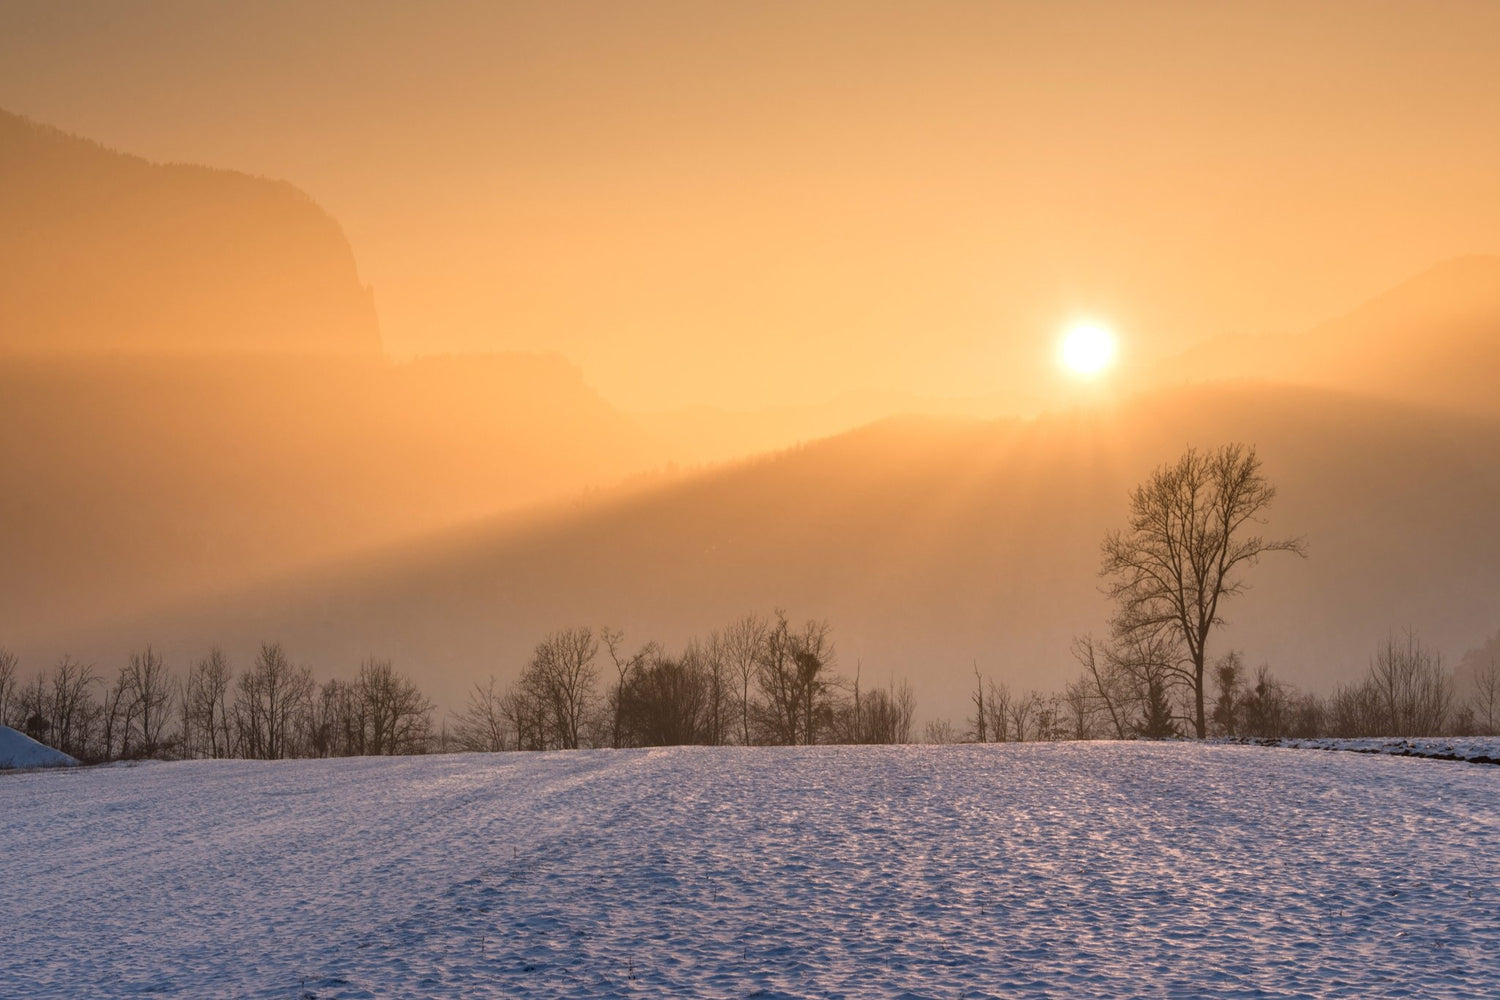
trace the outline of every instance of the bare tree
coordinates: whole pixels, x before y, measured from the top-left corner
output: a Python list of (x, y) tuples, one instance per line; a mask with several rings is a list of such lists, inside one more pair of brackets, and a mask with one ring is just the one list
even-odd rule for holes
[(514, 750), (536, 751), (549, 749), (553, 745), (549, 709), (542, 683), (529, 668), (518, 682), (508, 687), (501, 700), (500, 710), (514, 737)]
[(1500, 735), (1500, 657), (1491, 656), (1487, 661), (1475, 664), (1470, 677), (1471, 689), (1469, 704), (1484, 735)]
[(702, 671), (708, 684), (708, 704), (704, 721), (703, 743), (713, 746), (725, 745), (730, 724), (730, 712), (732, 693), (729, 661), (724, 641), (719, 631), (713, 631), (701, 642), (695, 638), (690, 641), (683, 655), (684, 659)]
[(732, 623), (723, 633), (723, 651), (728, 670), (739, 685), (738, 700), (740, 713), (741, 745), (750, 745), (752, 741), (751, 730), (752, 707), (751, 687), (757, 675), (769, 629), (765, 620), (758, 616), (748, 615)]
[(912, 729), (916, 708), (915, 694), (909, 682), (904, 680), (898, 685), (893, 680), (888, 688), (871, 690), (863, 710), (864, 723), (862, 733), (865, 742), (883, 744), (906, 744), (912, 742)]
[(361, 706), (362, 728), (357, 753), (372, 756), (425, 753), (431, 733), (431, 714), (433, 706), (410, 679), (396, 672), (390, 660), (370, 658), (363, 663), (353, 687), (355, 699)]
[(1291, 697), (1287, 686), (1273, 676), (1269, 666), (1263, 664), (1257, 670), (1254, 684), (1245, 695), (1241, 709), (1243, 720), (1242, 730), (1245, 735), (1258, 737), (1279, 738), (1287, 734), (1291, 721)]
[(133, 729), (133, 714), (135, 707), (128, 666), (122, 666), (119, 670), (115, 682), (106, 689), (102, 711), (102, 741), (101, 756), (106, 760), (130, 758), (131, 754), (130, 742)]
[(1036, 727), (1037, 739), (1043, 741), (1053, 741), (1065, 738), (1065, 729), (1063, 723), (1063, 704), (1061, 699), (1055, 692), (1044, 696), (1039, 696)]
[(1329, 703), (1327, 723), (1333, 735), (1345, 737), (1376, 736), (1429, 736), (1443, 733), (1452, 708), (1453, 688), (1437, 653), (1421, 644), (1413, 631), (1408, 630), (1399, 638), (1392, 634), (1379, 646), (1364, 680), (1357, 684), (1337, 687)]
[(40, 671), (33, 676), (30, 683), (21, 686), (18, 697), (17, 719), (21, 722), (20, 729), (33, 739), (45, 743), (49, 742), (52, 725), (48, 717), (50, 709), (49, 689), (44, 672)]
[(318, 687), (307, 708), (305, 724), (306, 751), (315, 757), (323, 758), (355, 755), (362, 744), (365, 722), (360, 713), (362, 705), (355, 696), (352, 684), (336, 679), (331, 679)]
[(50, 745), (67, 754), (82, 759), (90, 758), (90, 738), (99, 713), (93, 701), (91, 690), (96, 681), (92, 666), (80, 663), (65, 654), (58, 660), (51, 674), (50, 693), (45, 710)]
[(328, 680), (304, 704), (298, 718), (305, 749), (316, 756), (373, 756), (426, 753), (430, 746), (432, 705), (411, 680), (395, 671), (388, 659), (368, 658), (353, 681)]
[(191, 671), (189, 674), (172, 679), (172, 698), (177, 714), (177, 729), (176, 752), (179, 758), (184, 760), (197, 759), (204, 756), (192, 724), (191, 709), (189, 698), (189, 685), (191, 678)]
[(217, 759), (233, 756), (233, 722), (229, 701), (232, 673), (226, 658), (219, 648), (213, 647), (207, 656), (197, 661), (189, 673), (184, 688), (184, 713), (185, 735), (196, 752)]
[(18, 657), (4, 648), (0, 648), (0, 725), (10, 726), (14, 722), (13, 713), (15, 706), (18, 702), (18, 692), (20, 681), (17, 671), (18, 665)]
[(460, 749), (472, 752), (496, 752), (506, 750), (510, 741), (510, 733), (503, 702), (504, 697), (493, 674), (484, 685), (476, 683), (469, 692), (465, 709), (455, 720), (453, 738)]
[(1181, 641), (1185, 657), (1171, 668), (1175, 677), (1188, 687), (1193, 700), (1192, 721), (1197, 737), (1206, 736), (1205, 679), (1208, 643), (1214, 629), (1224, 623), (1219, 605), (1247, 589), (1239, 573), (1268, 553), (1282, 551), (1305, 555), (1302, 539), (1269, 539), (1246, 532), (1261, 522), (1277, 491), (1264, 477), (1254, 449), (1232, 443), (1205, 454), (1190, 448), (1176, 463), (1158, 468), (1131, 496), (1128, 529), (1109, 533), (1102, 544), (1101, 575), (1110, 579), (1105, 591), (1118, 605), (1111, 626), (1117, 639), (1168, 633)]
[(792, 745), (816, 743), (820, 727), (832, 718), (829, 679), (824, 671), (831, 663), (834, 654), (829, 623), (810, 620), (800, 629), (791, 628), (784, 612), (777, 610), (777, 622), (768, 632), (757, 671), (759, 687), (764, 697), (763, 723), (771, 743)]
[(579, 748), (582, 728), (594, 701), (597, 670), (595, 664), (599, 643), (588, 626), (554, 632), (537, 646), (529, 671), (550, 713), (558, 746), (563, 749)]
[(800, 675), (796, 665), (794, 648), (784, 614), (778, 611), (778, 622), (767, 634), (757, 666), (757, 681), (763, 700), (760, 723), (767, 742), (790, 746), (799, 742), (801, 694)]
[(624, 731), (622, 711), (622, 697), (634, 673), (661, 653), (655, 642), (649, 642), (634, 653), (628, 655), (623, 652), (623, 631), (607, 628), (600, 631), (600, 638), (616, 670), (616, 681), (608, 693), (608, 705), (610, 728), (610, 745), (617, 749), (623, 746)]
[(1483, 735), (1500, 735), (1500, 633), (1486, 641), (1481, 648), (1468, 651), (1461, 661), (1461, 668), (1468, 681), (1468, 692), (1467, 705), (1473, 715), (1476, 729)]
[(1034, 730), (1036, 717), (1042, 706), (1042, 699), (1039, 693), (1032, 691), (1010, 700), (1008, 726), (1012, 739), (1018, 742), (1026, 742)]
[(1187, 690), (1177, 670), (1182, 661), (1180, 640), (1170, 631), (1131, 633), (1119, 638), (1105, 650), (1115, 674), (1123, 679), (1122, 688), (1126, 693), (1125, 703), (1133, 714), (1128, 730), (1131, 735), (1149, 738), (1164, 738), (1181, 736), (1178, 720), (1192, 721), (1192, 705), (1180, 712), (1173, 710), (1172, 697), (1175, 686)]
[(1341, 737), (1361, 737), (1385, 734), (1383, 712), (1378, 693), (1373, 684), (1365, 683), (1337, 686), (1330, 700), (1328, 724), (1330, 735)]
[(1232, 650), (1214, 661), (1213, 675), (1218, 692), (1211, 717), (1218, 733), (1228, 736), (1239, 736), (1244, 694), (1243, 685), (1243, 663), (1239, 653)]
[(702, 743), (710, 697), (710, 685), (708, 675), (701, 665), (686, 658), (674, 659), (659, 654), (632, 675), (621, 696), (622, 714), (627, 740), (634, 746), (664, 746)]
[(239, 677), (237, 694), (234, 709), (242, 753), (249, 758), (274, 760), (293, 755), (296, 720), (303, 715), (311, 700), (314, 686), (310, 671), (306, 667), (293, 667), (279, 643), (263, 644), (252, 667)]
[(1094, 722), (1097, 710), (1096, 704), (1091, 694), (1090, 683), (1086, 677), (1081, 676), (1066, 686), (1063, 696), (1063, 703), (1066, 707), (1065, 720), (1065, 737), (1076, 740), (1089, 740), (1094, 738), (1095, 734)]
[(903, 681), (898, 687), (893, 679), (888, 689), (862, 690), (859, 666), (857, 664), (852, 698), (839, 706), (835, 712), (834, 729), (836, 738), (842, 743), (877, 745), (910, 743), (913, 717), (915, 713), (915, 696), (909, 684)]
[(982, 743), (989, 742), (989, 736), (988, 717), (986, 712), (984, 679), (980, 676), (976, 660), (973, 664), (973, 670), (975, 678), (975, 688), (971, 697), (975, 712), (970, 722), (970, 732), (975, 742)]
[(132, 728), (136, 756), (150, 758), (159, 756), (167, 746), (166, 726), (171, 716), (173, 689), (163, 656), (148, 645), (143, 652), (131, 654), (126, 670), (128, 693), (132, 706), (127, 725)]
[(1130, 730), (1128, 701), (1130, 696), (1131, 680), (1120, 668), (1112, 650), (1099, 644), (1090, 635), (1074, 638), (1072, 649), (1075, 658), (1083, 669), (1083, 677), (1090, 690), (1090, 695), (1103, 709), (1108, 718), (1115, 739), (1125, 740)]
[(945, 745), (960, 742), (959, 735), (950, 721), (946, 718), (930, 719), (924, 725), (922, 743), (933, 745)]
[(1326, 735), (1328, 731), (1327, 726), (1327, 708), (1324, 700), (1312, 693), (1300, 693), (1290, 699), (1286, 736), (1305, 738)]
[(1441, 655), (1418, 641), (1416, 633), (1408, 628), (1401, 640), (1391, 635), (1378, 650), (1371, 668), (1370, 680), (1378, 694), (1385, 718), (1386, 735), (1426, 736), (1440, 734), (1451, 706), (1452, 688), (1442, 667)]
[(831, 629), (828, 623), (809, 620), (793, 640), (794, 660), (797, 669), (801, 694), (802, 731), (806, 744), (816, 744), (819, 728), (831, 720), (832, 704), (829, 695), (831, 683), (827, 670), (832, 664), (835, 653), (831, 638)]
[(994, 742), (1007, 742), (1012, 738), (1011, 715), (1012, 695), (1007, 685), (1002, 682), (998, 684), (991, 680), (986, 683), (986, 706), (987, 721), (986, 728), (989, 739)]

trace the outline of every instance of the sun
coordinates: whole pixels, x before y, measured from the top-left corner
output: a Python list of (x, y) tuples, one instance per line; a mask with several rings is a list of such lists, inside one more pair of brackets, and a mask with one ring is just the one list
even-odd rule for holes
[(1068, 372), (1076, 377), (1090, 378), (1098, 376), (1113, 364), (1117, 351), (1116, 336), (1107, 326), (1094, 322), (1080, 322), (1069, 327), (1064, 333), (1059, 343), (1058, 358), (1059, 364)]

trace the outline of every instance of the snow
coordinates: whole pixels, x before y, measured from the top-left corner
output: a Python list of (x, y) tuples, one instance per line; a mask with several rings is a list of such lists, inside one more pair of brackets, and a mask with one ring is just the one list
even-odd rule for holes
[(0, 770), (48, 767), (76, 766), (79, 762), (70, 756), (53, 749), (12, 728), (0, 724)]
[(1231, 745), (1098, 743), (884, 748), (679, 749), (278, 762), (183, 762), (13, 774), (0, 781), (0, 993), (21, 997), (615, 997), (1470, 997), (1495, 994), (1500, 969), (1500, 771), (1475, 764)]
[(1260, 745), (1299, 749), (1337, 750), (1363, 753), (1462, 761), (1487, 764), (1500, 764), (1500, 737), (1484, 737), (1330, 738), (1303, 738), (1251, 739), (1246, 741)]

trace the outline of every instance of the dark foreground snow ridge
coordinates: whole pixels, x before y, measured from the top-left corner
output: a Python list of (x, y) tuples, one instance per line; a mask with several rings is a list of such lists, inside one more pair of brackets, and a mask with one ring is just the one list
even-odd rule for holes
[(1328, 750), (1483, 764), (1500, 765), (1500, 737), (1417, 737), (1413, 738), (1285, 738), (1271, 739), (1247, 738), (1236, 742), (1271, 747)]

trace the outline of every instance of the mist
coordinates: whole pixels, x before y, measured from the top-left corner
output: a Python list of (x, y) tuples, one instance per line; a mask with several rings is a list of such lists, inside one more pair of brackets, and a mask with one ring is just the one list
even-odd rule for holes
[[(1456, 4), (1417, 28), (1340, 3), (1309, 14), (1297, 33), (1255, 6), (1151, 5), (1126, 17), (1107, 4), (1047, 10), (791, 8), (691, 12), (660, 4), (578, 20), (541, 6), (451, 7), (439, 18), (387, 4), (360, 5), (358, 33), (338, 30), (350, 10), (150, 4), (110, 23), (18, 3), (0, 13), (0, 206), (11, 223), (0, 235), (1, 642), (36, 668), (67, 652), (104, 665), (151, 641), (183, 665), (218, 643), (243, 658), (271, 639), (336, 677), (388, 655), (451, 708), (475, 680), (516, 677), (542, 635), (584, 623), (678, 644), (743, 614), (785, 609), (831, 622), (843, 670), (912, 680), (926, 715), (960, 716), (975, 663), (1017, 685), (1054, 689), (1071, 674), (1070, 639), (1106, 628), (1097, 548), (1138, 483), (1185, 448), (1239, 441), (1257, 447), (1279, 492), (1272, 526), (1309, 539), (1307, 562), (1258, 569), (1223, 643), (1315, 690), (1354, 676), (1389, 630), (1412, 626), (1455, 659), (1494, 633), (1492, 555), (1479, 525), (1492, 507), (1500, 290), (1493, 177), (1500, 147), (1480, 112), (1497, 83), (1485, 55), (1494, 12)], [(1091, 379), (1058, 368), (1057, 336), (1085, 318), (1115, 331), (1119, 363)]]

